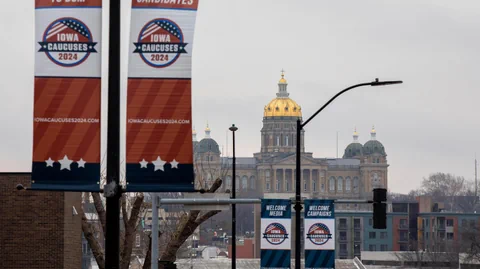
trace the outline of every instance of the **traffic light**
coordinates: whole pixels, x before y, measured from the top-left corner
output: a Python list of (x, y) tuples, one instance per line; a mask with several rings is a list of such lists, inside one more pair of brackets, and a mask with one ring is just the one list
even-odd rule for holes
[(386, 217), (387, 209), (387, 203), (386, 205), (387, 197), (387, 190), (382, 188), (377, 188), (373, 190), (373, 228), (376, 229), (385, 229), (387, 228), (386, 224), (387, 216)]

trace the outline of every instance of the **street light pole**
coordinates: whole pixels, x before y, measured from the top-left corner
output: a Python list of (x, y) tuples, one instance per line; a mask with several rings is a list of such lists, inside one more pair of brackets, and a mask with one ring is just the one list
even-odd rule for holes
[(295, 266), (296, 269), (300, 269), (301, 263), (301, 238), (300, 240), (301, 232), (301, 212), (302, 208), (301, 201), (301, 137), (301, 131), (305, 125), (306, 125), (326, 107), (334, 100), (339, 96), (344, 93), (352, 89), (363, 86), (383, 86), (385, 85), (400, 84), (404, 82), (400, 81), (379, 81), (378, 78), (375, 81), (367, 83), (363, 83), (351, 86), (339, 92), (326, 103), (309, 118), (302, 124), (301, 122), (301, 118), (297, 118), (297, 128), (296, 132), (297, 136), (296, 151), (296, 188), (295, 203), (294, 207), (295, 211)]
[(107, 128), (107, 158), (106, 175), (107, 183), (104, 187), (104, 193), (106, 197), (106, 222), (105, 245), (105, 268), (114, 269), (120, 268), (120, 199), (122, 190), (120, 184), (120, 45), (121, 5), (119, 0), (110, 0), (109, 18), (109, 54), (108, 71), (109, 75), (108, 82), (108, 105)]
[[(233, 123), (232, 125), (229, 129), (232, 133), (233, 146), (232, 171), (232, 187), (231, 198), (234, 199), (236, 198), (236, 168), (235, 137), (235, 133), (238, 129)], [(232, 204), (232, 244), (231, 263), (232, 269), (236, 268), (236, 203)]]

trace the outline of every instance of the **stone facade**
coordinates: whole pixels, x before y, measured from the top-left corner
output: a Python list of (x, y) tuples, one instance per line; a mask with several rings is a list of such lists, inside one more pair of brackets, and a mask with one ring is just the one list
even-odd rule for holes
[(81, 215), (73, 215), (73, 205), (78, 210), (81, 206), (81, 193), (50, 192), (44, 191), (19, 191), (15, 188), (17, 184), (22, 184), (27, 187), (30, 185), (30, 173), (0, 173), (0, 263), (2, 269), (39, 268), (45, 269), (52, 268), (81, 268), (82, 256), (81, 229)]

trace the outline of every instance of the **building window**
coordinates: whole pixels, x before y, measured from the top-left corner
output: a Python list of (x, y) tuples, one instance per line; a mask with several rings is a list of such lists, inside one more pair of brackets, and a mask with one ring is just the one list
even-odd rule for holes
[(471, 228), (475, 228), (475, 220), (469, 220), (470, 229)]
[(400, 251), (408, 251), (408, 249), (407, 244), (401, 244), (399, 245)]
[(353, 182), (353, 189), (355, 193), (358, 193), (359, 191), (359, 181), (358, 177), (354, 177)]
[(453, 221), (454, 223), (453, 219), (447, 219), (446, 224), (447, 227), (453, 227)]
[(376, 245), (369, 245), (369, 251), (376, 251)]
[(376, 232), (369, 232), (369, 239), (376, 239)]
[(276, 191), (280, 191), (280, 187), (281, 183), (279, 179), (277, 179), (276, 182)]
[(141, 242), (141, 238), (140, 235), (137, 234), (136, 237), (135, 243), (136, 247), (140, 247)]
[(250, 189), (254, 190), (255, 188), (256, 190), (256, 185), (255, 176), (251, 176), (250, 179)]
[(280, 136), (277, 136), (277, 144), (275, 145), (280, 146)]
[(286, 146), (289, 146), (289, 136), (288, 135), (284, 138), (286, 138)]
[(342, 229), (346, 229), (347, 227), (347, 219), (343, 218), (340, 218), (339, 221), (339, 228)]
[(341, 240), (346, 241), (347, 239), (347, 235), (346, 231), (340, 231), (340, 237), (339, 235), (340, 239)]
[(330, 177), (329, 182), (329, 188), (330, 192), (334, 192), (335, 190), (335, 177)]
[(228, 189), (230, 189), (232, 185), (232, 178), (229, 176), (227, 176), (226, 179), (226, 184)]
[(429, 236), (429, 232), (426, 232), (425, 235), (425, 239), (427, 239), (428, 241)]
[(400, 219), (400, 228), (408, 228), (407, 219)]
[(248, 178), (247, 176), (243, 176), (242, 179), (242, 189), (246, 190), (248, 187)]
[(400, 231), (400, 241), (408, 241), (408, 233), (405, 231)]
[(325, 192), (325, 185), (323, 182), (321, 185), (321, 191), (322, 193)]
[(371, 218), (369, 218), (369, 226), (373, 226), (373, 219)]
[(380, 237), (381, 239), (385, 239), (389, 237), (388, 236), (387, 232), (380, 232)]
[(360, 244), (354, 244), (354, 256), (358, 257), (359, 256), (361, 255), (361, 251)]
[(317, 185), (316, 180), (313, 180), (312, 187), (313, 188), (313, 192), (317, 192)]
[(383, 243), (380, 247), (380, 250), (383, 251), (388, 251), (388, 245), (384, 244)]
[(360, 231), (355, 231), (354, 236), (354, 241), (361, 241), (361, 235)]
[(354, 229), (361, 229), (361, 226), (360, 219), (356, 218), (354, 220)]
[(304, 179), (304, 192), (307, 192), (307, 183)]
[(286, 191), (288, 191), (286, 192), (290, 191), (290, 185), (288, 180), (285, 180)]
[(340, 255), (344, 256), (348, 255), (347, 250), (347, 244), (340, 244)]
[(447, 240), (453, 240), (454, 238), (454, 234), (452, 233), (447, 233)]
[(342, 192), (343, 190), (343, 179), (342, 177), (338, 177), (337, 182), (337, 190), (338, 192)]
[(461, 224), (462, 227), (466, 227), (467, 225), (467, 221), (464, 219), (462, 219)]
[(351, 181), (350, 177), (346, 177), (345, 182), (345, 191), (350, 192), (351, 190)]

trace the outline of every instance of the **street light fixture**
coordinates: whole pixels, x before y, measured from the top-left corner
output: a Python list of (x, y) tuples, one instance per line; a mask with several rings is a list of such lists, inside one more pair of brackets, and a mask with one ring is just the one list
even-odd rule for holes
[(301, 143), (301, 130), (316, 116), (334, 100), (339, 96), (344, 93), (352, 89), (363, 86), (383, 86), (387, 85), (400, 84), (404, 82), (400, 81), (379, 81), (377, 77), (374, 82), (363, 83), (351, 86), (339, 92), (334, 96), (318, 110), (309, 118), (303, 123), (301, 122), (301, 118), (297, 118), (297, 130), (296, 135), (297, 139), (296, 152), (296, 188), (295, 203), (294, 207), (295, 211), (295, 268), (300, 269), (301, 246), (301, 241), (300, 237), (301, 231), (301, 212), (302, 208), (301, 201), (301, 155), (300, 151)]
[[(235, 144), (235, 133), (238, 129), (233, 123), (232, 126), (228, 129), (232, 132), (233, 148), (232, 169), (232, 184), (231, 199), (235, 199), (236, 193), (236, 165)], [(231, 268), (234, 269), (236, 268), (236, 205), (234, 202), (232, 205), (232, 243)]]

